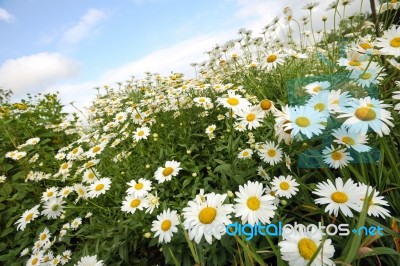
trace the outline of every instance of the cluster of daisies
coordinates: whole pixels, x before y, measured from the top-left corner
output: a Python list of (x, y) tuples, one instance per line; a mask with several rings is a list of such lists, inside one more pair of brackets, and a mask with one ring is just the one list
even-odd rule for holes
[[(58, 235), (53, 235), (47, 227), (42, 230), (38, 235), (37, 240), (33, 243), (32, 249), (26, 248), (22, 251), (20, 255), (21, 257), (25, 256), (30, 255), (27, 261), (26, 265), (32, 266), (35, 265), (53, 266), (58, 265), (64, 265), (68, 263), (71, 259), (72, 254), (71, 250), (64, 250), (61, 254), (56, 254), (52, 249), (53, 245), (57, 243), (62, 241), (64, 236), (67, 234), (68, 230), (76, 231), (82, 223), (82, 217), (77, 217), (69, 223), (65, 223), (60, 231)], [(20, 226), (25, 226), (33, 220), (38, 217), (39, 213), (38, 210), (38, 205), (31, 209), (26, 211), (18, 222)], [(88, 213), (85, 218), (89, 218), (92, 213)], [(83, 265), (78, 263), (77, 265)]]

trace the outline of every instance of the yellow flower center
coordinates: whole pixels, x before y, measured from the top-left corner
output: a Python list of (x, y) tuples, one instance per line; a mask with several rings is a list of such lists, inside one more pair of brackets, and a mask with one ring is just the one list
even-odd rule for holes
[(360, 78), (364, 80), (367, 80), (371, 78), (372, 74), (368, 72), (365, 73), (360, 75)]
[(47, 197), (52, 197), (54, 193), (53, 191), (49, 191), (48, 193), (47, 191)]
[(272, 102), (270, 100), (266, 99), (265, 99), (261, 101), (260, 105), (263, 110), (269, 110), (271, 108), (272, 104)]
[(359, 119), (363, 121), (370, 121), (375, 119), (376, 117), (376, 112), (370, 108), (368, 107), (359, 107), (355, 112), (355, 116)]
[(295, 122), (298, 126), (303, 127), (308, 127), (310, 124), (310, 120), (306, 117), (298, 117)]
[(89, 162), (85, 164), (85, 167), (86, 169), (91, 167), (95, 164), (93, 162)]
[(164, 220), (161, 225), (161, 229), (164, 231), (168, 231), (171, 227), (172, 224), (170, 220)]
[(37, 261), (38, 263), (38, 258), (34, 258), (31, 263), (32, 265), (36, 265)]
[(249, 152), (245, 151), (241, 154), (245, 157), (247, 157), (249, 154)]
[(47, 238), (47, 235), (44, 233), (43, 233), (40, 238), (42, 242), (43, 241)]
[(314, 87), (313, 90), (314, 92), (318, 92), (321, 91), (322, 87), (318, 86)]
[(100, 191), (104, 188), (104, 184), (98, 184), (95, 188), (96, 191)]
[(139, 131), (138, 134), (138, 136), (143, 136), (144, 135), (144, 131)]
[(333, 101), (332, 104), (337, 104), (335, 105), (339, 104), (339, 100), (337, 99)]
[(247, 207), (252, 210), (255, 211), (259, 209), (260, 207), (260, 201), (257, 197), (253, 196), (251, 197), (249, 197), (247, 201)]
[(167, 167), (163, 170), (162, 174), (165, 176), (168, 176), (172, 174), (173, 172), (173, 168), (171, 167)]
[(349, 60), (349, 65), (352, 66), (359, 66), (362, 64), (358, 61), (352, 61), (354, 60), (350, 61)]
[(59, 209), (59, 205), (57, 204), (55, 204), (51, 207), (52, 211), (57, 211)]
[(280, 185), (280, 189), (284, 190), (288, 190), (290, 187), (289, 183), (284, 181), (285, 182), (281, 182)]
[(118, 116), (118, 118), (116, 119), (121, 120), (125, 117), (121, 115), (122, 116)]
[(277, 57), (276, 55), (272, 54), (273, 55), (269, 55), (266, 60), (267, 60), (268, 63), (272, 63), (272, 62), (276, 61)]
[(215, 208), (211, 207), (206, 207), (202, 209), (199, 214), (199, 219), (201, 223), (206, 224), (211, 224), (214, 220), (217, 214), (217, 210)]
[(365, 50), (370, 49), (373, 47), (368, 43), (362, 43), (358, 45), (363, 48)]
[(27, 222), (31, 220), (33, 216), (33, 213), (30, 213), (26, 216), (25, 221)]
[(255, 117), (256, 117), (255, 114), (251, 113), (246, 116), (246, 120), (250, 122), (254, 121)]
[(81, 188), (79, 188), (78, 191), (81, 196), (85, 194), (85, 191)]
[(320, 111), (318, 112), (323, 112), (321, 111), (325, 110), (325, 105), (322, 103), (317, 103), (314, 107), (314, 109)]
[(340, 152), (336, 151), (331, 154), (332, 159), (337, 161), (342, 159), (343, 158), (343, 154)]
[(137, 190), (141, 190), (143, 188), (143, 184), (142, 183), (139, 183), (135, 184), (135, 189)]
[(133, 201), (132, 199), (130, 206), (133, 208), (135, 208), (139, 206), (141, 202), (139, 199), (134, 199)]
[(317, 249), (317, 247), (314, 241), (308, 238), (302, 238), (298, 243), (298, 247), (300, 255), (306, 260), (310, 260), (313, 256)]
[(400, 37), (396, 37), (394, 38), (390, 41), (390, 45), (393, 47), (397, 48), (400, 47)]
[(74, 154), (78, 153), (79, 149), (80, 148), (76, 148), (71, 152)]
[(199, 101), (200, 102), (205, 102), (205, 99), (204, 98), (200, 98)]
[(272, 149), (269, 149), (267, 152), (268, 156), (270, 157), (274, 157), (276, 154), (276, 150)]
[(332, 192), (331, 198), (334, 202), (339, 203), (344, 203), (348, 201), (348, 195), (343, 192), (334, 192), (333, 194)]
[(95, 176), (95, 174), (91, 172), (91, 173), (88, 174), (88, 178), (91, 179), (93, 179)]
[(271, 191), (270, 194), (271, 196), (275, 197), (276, 193), (276, 191)]
[(231, 106), (235, 106), (239, 104), (239, 100), (235, 98), (228, 98), (227, 100), (228, 104), (233, 105)]
[(101, 149), (99, 146), (97, 146), (93, 148), (92, 151), (92, 152), (96, 153), (97, 152)]
[(354, 145), (355, 143), (354, 139), (350, 137), (346, 136), (342, 138), (342, 142), (343, 142), (349, 145)]
[(61, 166), (62, 169), (65, 170), (68, 168), (69, 164), (67, 163), (63, 163)]

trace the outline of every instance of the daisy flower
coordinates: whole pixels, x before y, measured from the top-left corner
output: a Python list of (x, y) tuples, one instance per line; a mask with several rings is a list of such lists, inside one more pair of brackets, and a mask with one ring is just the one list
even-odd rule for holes
[(148, 206), (148, 204), (144, 197), (136, 197), (132, 195), (128, 195), (122, 203), (122, 205), (121, 210), (129, 213), (134, 214), (136, 210), (143, 210), (143, 208), (147, 208)]
[(259, 106), (265, 113), (269, 113), (270, 112), (275, 113), (276, 109), (273, 102), (268, 99), (265, 99), (260, 102)]
[(156, 207), (157, 208), (158, 208), (160, 203), (159, 201), (159, 197), (157, 195), (157, 191), (155, 195), (154, 195), (150, 193), (148, 194), (147, 195), (145, 199), (147, 204), (147, 208), (145, 212), (148, 213), (152, 213)]
[(383, 196), (379, 196), (380, 191), (379, 193), (378, 191), (373, 189), (372, 187), (365, 184), (359, 183), (359, 185), (361, 188), (364, 195), (360, 200), (362, 201), (361, 205), (363, 205), (366, 196), (368, 198), (372, 192), (374, 190), (373, 195), (369, 203), (368, 204), (368, 215), (371, 216), (377, 217), (381, 216), (384, 220), (386, 216), (387, 217), (390, 217), (390, 211), (384, 208), (383, 206), (389, 206), (389, 204), (386, 200), (385, 201)]
[(289, 112), (287, 120), (291, 122), (283, 125), (285, 130), (291, 130), (292, 137), (294, 137), (300, 133), (310, 138), (314, 135), (318, 135), (322, 133), (322, 129), (326, 128), (324, 125), (326, 122), (326, 116), (322, 113), (312, 108), (304, 106), (297, 106), (293, 107), (289, 107)]
[[(288, 262), (290, 266), (304, 266), (309, 265), (314, 266), (331, 265), (335, 265), (331, 259), (333, 256), (335, 251), (331, 239), (326, 239), (322, 244), (322, 237), (323, 233), (318, 228), (310, 232), (306, 230), (283, 230), (282, 235), (283, 242), (281, 240), (278, 244), (280, 248), (282, 259)], [(321, 244), (323, 245), (311, 264), (311, 258), (316, 254), (318, 248)]]
[(206, 97), (197, 97), (192, 100), (194, 101), (196, 106), (201, 107), (206, 107), (210, 105), (212, 103), (210, 98)]
[(331, 148), (327, 147), (322, 151), (323, 155), (323, 159), (325, 163), (332, 167), (336, 169), (345, 166), (351, 161), (353, 161), (353, 159), (350, 155), (346, 148), (341, 149), (337, 148), (334, 148), (331, 144)]
[(149, 180), (143, 178), (141, 178), (137, 181), (133, 180), (128, 183), (126, 183), (130, 186), (127, 192), (128, 195), (132, 195), (136, 197), (139, 197), (146, 196), (152, 188), (151, 180), (150, 182)]
[(91, 198), (95, 198), (102, 194), (105, 194), (106, 191), (110, 189), (111, 179), (109, 178), (102, 178), (94, 182), (89, 186), (88, 197)]
[(49, 241), (50, 241), (51, 234), (50, 233), (47, 227), (39, 234), (39, 241), (40, 241), (42, 245)]
[(79, 229), (78, 228), (82, 223), (82, 218), (80, 217), (78, 217), (73, 220), (72, 221), (70, 225), (70, 228), (73, 230)]
[(183, 209), (183, 215), (185, 219), (183, 224), (189, 235), (190, 240), (193, 240), (199, 244), (203, 236), (210, 245), (212, 244), (213, 237), (220, 240), (221, 236), (225, 234), (226, 226), (231, 224), (230, 215), (234, 210), (231, 204), (223, 204), (228, 194), (220, 194), (210, 193), (205, 195), (205, 202), (200, 202), (193, 200), (188, 202), (188, 206)]
[(75, 184), (74, 186), (74, 190), (77, 192), (78, 196), (78, 198), (77, 197), (76, 202), (80, 200), (79, 199), (84, 198), (82, 199), (86, 199), (88, 196), (87, 187), (83, 186), (85, 185), (79, 184)]
[(66, 157), (69, 160), (74, 160), (80, 157), (84, 152), (84, 151), (80, 146), (75, 148), (67, 154)]
[(262, 166), (258, 166), (257, 171), (257, 175), (261, 177), (265, 180), (270, 180), (270, 176), (268, 174)]
[(270, 141), (263, 144), (262, 143), (262, 147), (258, 150), (258, 154), (264, 162), (274, 165), (278, 163), (282, 160), (282, 149), (272, 141)]
[(297, 186), (299, 186), (299, 185), (296, 180), (294, 180), (292, 176), (288, 175), (287, 177), (283, 176), (275, 177), (274, 178), (271, 183), (271, 190), (275, 191), (275, 195), (278, 197), (283, 197), (290, 198), (295, 195), (296, 195), (298, 190)]
[(353, 132), (345, 127), (346, 126), (342, 126), (341, 128), (333, 130), (332, 134), (335, 138), (334, 142), (338, 143), (339, 144), (344, 145), (349, 148), (352, 148), (358, 152), (367, 152), (371, 150), (372, 149), (368, 145), (364, 145), (366, 144), (368, 140), (368, 136), (367, 135)]
[(274, 69), (279, 65), (283, 65), (284, 64), (284, 60), (286, 56), (285, 54), (281, 53), (280, 49), (279, 51), (274, 52), (272, 51), (268, 51), (266, 54), (262, 63), (262, 68), (267, 69), (265, 70), (270, 71)]
[(343, 180), (339, 176), (335, 181), (334, 185), (330, 179), (325, 182), (317, 183), (317, 189), (312, 192), (321, 197), (315, 200), (315, 204), (328, 204), (324, 211), (328, 212), (331, 216), (332, 213), (337, 218), (339, 210), (346, 216), (353, 217), (351, 209), (360, 212), (362, 205), (361, 198), (364, 197), (363, 191), (350, 179), (347, 180), (345, 184), (343, 184)]
[(256, 181), (254, 182), (249, 181), (242, 186), (239, 186), (239, 191), (235, 193), (237, 197), (235, 200), (236, 201), (235, 208), (236, 217), (240, 217), (243, 223), (248, 223), (252, 225), (256, 224), (260, 222), (264, 224), (266, 223), (270, 223), (270, 219), (275, 215), (276, 206), (273, 205), (273, 200), (276, 198), (272, 196), (264, 194), (264, 189), (262, 183)]
[[(393, 94), (393, 99), (398, 100), (400, 100), (400, 91), (394, 91)], [(399, 111), (400, 114), (400, 103), (397, 103), (394, 108), (395, 110)]]
[(400, 27), (396, 27), (396, 25), (392, 25), (388, 30), (384, 31), (383, 36), (384, 37), (378, 38), (377, 39), (376, 46), (381, 48), (380, 50), (382, 54), (388, 55), (392, 55), (396, 57), (400, 57)]
[(382, 72), (383, 68), (378, 66), (379, 65), (373, 65), (372, 62), (368, 69), (356, 69), (352, 71), (350, 75), (350, 79), (354, 80), (358, 85), (364, 88), (369, 88), (372, 84), (376, 85), (380, 83), (380, 82), (386, 74)]
[(4, 183), (6, 181), (7, 177), (3, 175), (1, 175), (0, 178), (0, 183)]
[(57, 189), (56, 187), (52, 187), (47, 189), (46, 190), (46, 191), (42, 193), (42, 196), (41, 201), (44, 202), (49, 200), (57, 196)]
[(135, 141), (138, 141), (143, 139), (147, 139), (147, 138), (150, 134), (150, 128), (146, 127), (140, 127), (139, 129), (138, 127), (134, 133), (134, 137)]
[(59, 170), (59, 172), (58, 173), (62, 175), (66, 175), (70, 173), (69, 172), (72, 167), (72, 163), (68, 162), (64, 162), (66, 163), (61, 164)]
[(98, 172), (93, 168), (89, 168), (91, 169), (88, 169), (84, 172), (82, 180), (83, 182), (91, 184), (97, 180), (98, 180), (98, 176), (100, 176)]
[(257, 104), (256, 106), (249, 107), (241, 109), (237, 113), (238, 118), (237, 118), (243, 126), (248, 128), (250, 130), (257, 128), (261, 126), (260, 122), (263, 120), (265, 114), (260, 108)]
[(319, 93), (320, 91), (325, 90), (331, 86), (330, 82), (326, 81), (321, 81), (323, 82), (313, 82), (305, 86), (304, 88), (306, 92), (312, 95), (315, 95)]
[(96, 254), (95, 256), (87, 256), (81, 257), (80, 262), (79, 260), (77, 264), (73, 265), (75, 266), (103, 266), (103, 262), (104, 261), (100, 260), (98, 262)]
[(43, 251), (38, 251), (40, 252), (37, 252), (31, 255), (31, 256), (27, 262), (26, 265), (29, 266), (38, 266), (42, 264), (43, 260)]
[(321, 113), (326, 117), (330, 116), (329, 115), (328, 101), (328, 97), (330, 93), (329, 91), (322, 91), (317, 94), (314, 95), (307, 101), (306, 106), (315, 110)]
[(160, 183), (162, 183), (166, 181), (170, 181), (172, 178), (173, 177), (179, 174), (179, 172), (182, 168), (179, 167), (181, 163), (173, 160), (172, 161), (168, 161), (165, 163), (165, 167), (158, 167), (154, 175), (155, 179)]
[(206, 134), (213, 134), (216, 128), (216, 126), (217, 125), (213, 124), (209, 126), (208, 126), (205, 131)]
[(104, 150), (105, 146), (106, 145), (96, 145), (94, 146), (87, 151), (86, 154), (87, 158), (92, 158), (96, 156), (102, 152)]
[(157, 220), (153, 221), (151, 231), (155, 232), (154, 237), (158, 237), (159, 244), (160, 243), (169, 243), (174, 233), (178, 232), (177, 224), (178, 226), (179, 224), (178, 215), (176, 211), (172, 209), (172, 211), (168, 208), (168, 209), (163, 211), (162, 213), (157, 216)]
[(392, 106), (383, 102), (368, 96), (368, 97), (360, 99), (355, 99), (353, 104), (345, 113), (338, 116), (338, 118), (349, 118), (342, 123), (353, 132), (364, 134), (366, 134), (369, 128), (376, 132), (379, 136), (388, 135), (390, 132), (389, 126), (393, 127), (395, 125), (389, 120), (393, 120), (393, 119), (389, 111), (383, 109)]
[(118, 113), (117, 113), (114, 120), (116, 123), (120, 123), (124, 122), (127, 118), (127, 114), (124, 112), (120, 112)]
[(40, 205), (37, 205), (31, 209), (25, 211), (22, 215), (20, 219), (15, 223), (17, 226), (17, 230), (21, 230), (24, 231), (25, 228), (27, 224), (28, 224), (40, 215), (38, 209)]
[(242, 150), (238, 155), (238, 158), (241, 159), (250, 159), (253, 153), (253, 150), (251, 149), (244, 149), (246, 150)]
[(63, 211), (63, 204), (65, 203), (61, 197), (56, 197), (44, 203), (44, 208), (41, 213), (41, 214), (46, 216), (49, 219), (56, 219), (61, 216), (61, 215)]
[(352, 99), (348, 91), (342, 93), (340, 89), (338, 90), (333, 90), (329, 91), (328, 100), (328, 108), (330, 113), (346, 112), (348, 108), (352, 103)]
[(218, 97), (217, 100), (218, 103), (226, 108), (228, 108), (235, 112), (246, 107), (248, 107), (251, 105), (249, 101), (241, 96), (241, 95), (234, 93), (236, 92), (232, 90), (228, 90), (227, 93), (228, 95), (225, 97)]

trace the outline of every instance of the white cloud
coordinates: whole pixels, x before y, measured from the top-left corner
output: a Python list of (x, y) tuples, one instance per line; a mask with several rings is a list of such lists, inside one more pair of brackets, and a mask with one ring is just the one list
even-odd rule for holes
[(15, 20), (15, 17), (6, 10), (2, 8), (0, 8), (0, 21), (4, 21), (9, 23)]
[(90, 9), (81, 17), (79, 22), (68, 29), (65, 33), (63, 37), (63, 41), (70, 43), (75, 44), (79, 42), (90, 34), (97, 30), (97, 27), (100, 22), (104, 20), (106, 16), (105, 13), (97, 9)]
[(79, 73), (80, 67), (78, 63), (58, 53), (46, 53), (45, 52), (27, 56), (25, 56), (5, 61), (0, 67), (0, 86), (10, 89), (14, 92), (14, 97), (24, 96), (24, 94), (55, 83), (59, 81), (73, 76)]

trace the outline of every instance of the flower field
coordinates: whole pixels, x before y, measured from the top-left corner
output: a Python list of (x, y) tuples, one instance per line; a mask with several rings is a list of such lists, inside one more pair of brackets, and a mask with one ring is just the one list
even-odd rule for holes
[[(374, 14), (346, 14), (346, 8), (351, 1), (342, 0), (326, 6), (328, 16), (320, 18), (312, 15), (317, 3), (306, 4), (303, 8), (307, 16), (300, 17), (287, 6), (281, 19), (272, 20), (259, 35), (240, 28), (237, 38), (208, 50), (208, 61), (193, 64), (196, 78), (187, 78), (180, 72), (165, 76), (147, 72), (144, 77), (98, 88), (91, 107), (76, 114), (65, 114), (57, 94), (31, 96), (17, 103), (4, 103), (0, 109), (0, 265), (398, 265), (400, 252), (400, 64), (396, 61), (400, 54), (400, 27), (396, 26), (398, 2), (381, 3)], [(341, 21), (331, 31), (313, 29), (316, 21), (325, 27), (328, 20)], [(303, 225), (303, 227), (274, 231), (274, 225)]]

